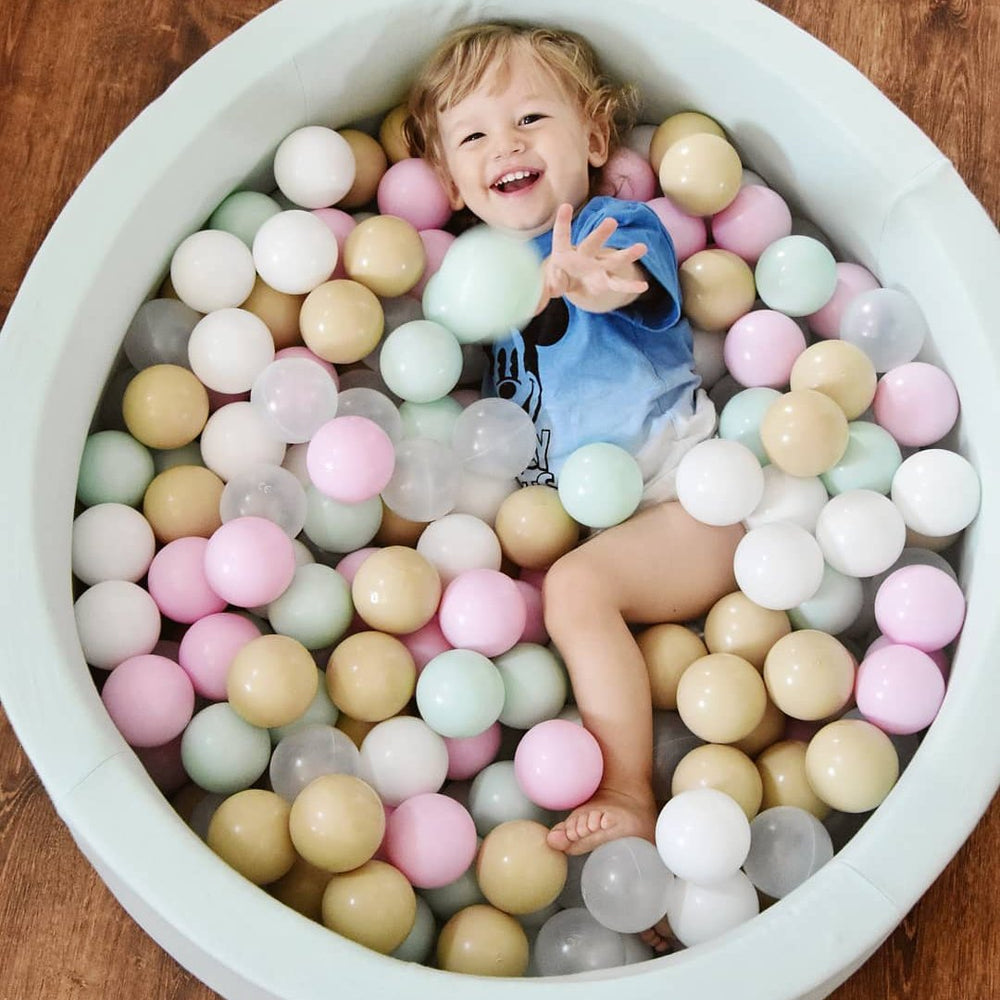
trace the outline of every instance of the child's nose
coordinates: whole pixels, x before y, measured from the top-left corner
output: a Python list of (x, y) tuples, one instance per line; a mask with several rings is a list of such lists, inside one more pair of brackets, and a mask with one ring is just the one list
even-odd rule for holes
[(525, 151), (525, 144), (523, 136), (517, 129), (508, 129), (497, 134), (494, 146), (494, 155), (498, 158)]

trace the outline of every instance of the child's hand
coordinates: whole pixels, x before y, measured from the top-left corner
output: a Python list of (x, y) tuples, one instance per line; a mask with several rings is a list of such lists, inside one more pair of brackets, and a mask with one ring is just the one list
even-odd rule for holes
[(544, 287), (538, 311), (544, 308), (551, 298), (563, 296), (579, 308), (592, 312), (608, 312), (627, 304), (649, 289), (643, 273), (636, 263), (647, 251), (646, 244), (638, 243), (622, 249), (606, 248), (605, 243), (618, 226), (614, 218), (606, 218), (575, 247), (571, 242), (570, 227), (573, 211), (569, 204), (564, 204), (558, 209), (553, 228), (552, 253), (543, 263)]

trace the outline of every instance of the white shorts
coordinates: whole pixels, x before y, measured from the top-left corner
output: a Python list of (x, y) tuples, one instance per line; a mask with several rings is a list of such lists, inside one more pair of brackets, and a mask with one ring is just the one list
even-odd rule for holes
[(676, 417), (667, 423), (661, 433), (647, 442), (635, 456), (643, 475), (644, 488), (640, 505), (640, 509), (677, 498), (676, 487), (676, 476), (677, 468), (683, 456), (697, 444), (711, 437), (716, 431), (716, 412), (714, 404), (703, 389), (697, 389), (695, 399), (695, 410), (689, 415)]

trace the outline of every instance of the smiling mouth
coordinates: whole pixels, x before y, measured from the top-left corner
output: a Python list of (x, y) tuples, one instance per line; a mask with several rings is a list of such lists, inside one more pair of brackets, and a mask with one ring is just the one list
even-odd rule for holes
[(526, 170), (516, 170), (503, 175), (490, 186), (499, 193), (506, 194), (513, 193), (527, 189), (539, 179), (541, 172)]

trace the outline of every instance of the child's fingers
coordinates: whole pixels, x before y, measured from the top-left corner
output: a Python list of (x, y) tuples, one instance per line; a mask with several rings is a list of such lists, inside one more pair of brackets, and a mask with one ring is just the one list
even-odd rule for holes
[(568, 204), (562, 204), (558, 208), (553, 225), (552, 236), (552, 254), (563, 253), (571, 249), (571, 236), (572, 206)]
[(593, 256), (601, 249), (618, 227), (618, 223), (614, 218), (608, 217), (601, 221), (599, 225), (578, 244), (578, 251)]
[(648, 290), (649, 286), (647, 281), (636, 279), (627, 279), (608, 275), (608, 288), (614, 291), (630, 294), (641, 294)]

